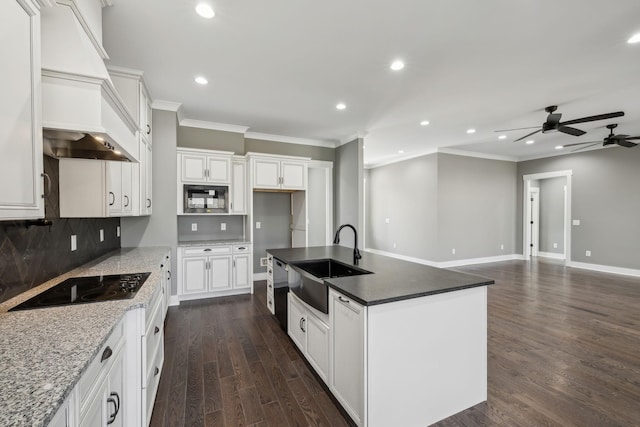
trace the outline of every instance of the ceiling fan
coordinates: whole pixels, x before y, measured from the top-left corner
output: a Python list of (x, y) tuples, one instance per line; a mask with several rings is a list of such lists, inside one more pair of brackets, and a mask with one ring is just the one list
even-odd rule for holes
[(580, 136), (585, 134), (585, 131), (569, 126), (570, 125), (619, 117), (624, 116), (624, 111), (616, 112), (597, 115), (561, 122), (562, 113), (555, 113), (558, 107), (556, 106), (549, 106), (544, 109), (548, 114), (546, 121), (540, 126), (511, 129), (499, 130), (494, 132), (502, 132), (518, 130), (539, 128), (537, 130), (513, 141), (517, 142), (527, 138), (539, 132), (546, 133), (559, 132), (575, 136)]
[(606, 146), (616, 144), (621, 146), (630, 148), (639, 144), (631, 141), (632, 140), (640, 140), (640, 136), (632, 136), (621, 134), (615, 136), (613, 130), (619, 125), (615, 124), (610, 124), (606, 126), (610, 131), (609, 135), (605, 137), (602, 141), (594, 141), (578, 143), (563, 145), (563, 148), (584, 145), (584, 146), (572, 151), (577, 151), (588, 148), (595, 145), (602, 143), (603, 146)]

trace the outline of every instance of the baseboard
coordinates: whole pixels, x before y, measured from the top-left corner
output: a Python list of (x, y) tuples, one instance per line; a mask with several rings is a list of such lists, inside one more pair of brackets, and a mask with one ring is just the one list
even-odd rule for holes
[(368, 248), (364, 251), (394, 258), (440, 268), (447, 268), (467, 265), (487, 263), (497, 262), (511, 260), (522, 260), (523, 256), (519, 254), (512, 254), (488, 257), (438, 262), (419, 258), (412, 257), (374, 249)]
[(170, 297), (169, 306), (179, 306), (180, 304), (180, 300), (178, 296), (176, 295), (171, 295)]
[(640, 270), (611, 266), (610, 266), (570, 261), (565, 264), (569, 267), (577, 268), (596, 271), (623, 275), (636, 277), (640, 277)]
[(254, 273), (253, 276), (253, 281), (267, 280), (267, 272), (264, 272), (260, 273)]
[(539, 257), (550, 258), (554, 259), (565, 260), (565, 255), (561, 253), (553, 253), (538, 251), (538, 255)]

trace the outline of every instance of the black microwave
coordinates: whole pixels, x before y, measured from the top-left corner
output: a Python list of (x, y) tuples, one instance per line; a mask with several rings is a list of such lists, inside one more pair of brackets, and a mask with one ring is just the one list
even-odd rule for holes
[(195, 185), (184, 185), (184, 204), (183, 209), (184, 213), (229, 213), (229, 186)]

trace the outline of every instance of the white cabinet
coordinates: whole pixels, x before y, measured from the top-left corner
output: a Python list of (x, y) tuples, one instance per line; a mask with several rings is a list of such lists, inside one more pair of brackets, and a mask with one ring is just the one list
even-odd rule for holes
[(289, 158), (271, 157), (259, 157), (251, 156), (253, 167), (253, 180), (252, 184), (254, 189), (289, 190), (306, 190), (307, 186), (307, 169), (308, 161)]
[(163, 302), (163, 309), (162, 307), (163, 314), (162, 318), (165, 319), (168, 308), (170, 304), (171, 288), (171, 258), (169, 254), (166, 254), (161, 264), (161, 283)]
[(51, 421), (49, 422), (48, 427), (68, 427), (77, 425), (76, 418), (76, 407), (75, 403), (76, 399), (75, 393), (72, 392), (62, 405), (58, 410)]
[(142, 139), (140, 141), (140, 160), (138, 173), (139, 187), (139, 214), (143, 216), (152, 214), (152, 163), (152, 144)]
[(230, 214), (247, 214), (247, 207), (246, 162), (245, 160), (239, 160), (233, 159), (231, 166), (231, 197)]
[(65, 158), (59, 160), (60, 210), (61, 217), (86, 217), (128, 216), (133, 214), (133, 194), (132, 165), (128, 162), (120, 162)]
[(152, 144), (152, 115), (151, 100), (144, 84), (142, 81), (139, 88), (140, 92), (140, 104), (139, 119), (140, 129), (142, 136), (148, 144)]
[(329, 382), (329, 388), (339, 402), (358, 425), (364, 425), (365, 365), (366, 308), (330, 288), (329, 301), (329, 306), (332, 343), (331, 342), (332, 354), (332, 369)]
[(231, 179), (231, 157), (232, 153), (228, 152), (206, 151), (206, 152), (194, 150), (182, 149), (178, 151), (179, 163), (179, 176), (181, 182), (192, 183), (230, 183)]
[(330, 336), (327, 316), (308, 306), (297, 298), (293, 293), (288, 292), (288, 331), (289, 335), (321, 378), (327, 383), (329, 378), (330, 368), (330, 355), (329, 351), (330, 345)]
[(44, 218), (43, 181), (41, 175), (43, 171), (41, 114), (40, 19), (38, 8), (31, 0), (18, 1), (10, 0), (0, 2), (0, 16), (2, 16), (2, 43), (0, 43), (0, 56), (3, 60), (0, 88), (0, 146), (0, 219)]
[(145, 143), (152, 144), (152, 118), (151, 99), (145, 84), (142, 71), (110, 66), (108, 68), (109, 75), (113, 84), (124, 103), (134, 119), (140, 134)]
[(251, 245), (220, 245), (189, 247), (180, 247), (178, 253), (178, 264), (179, 272), (178, 295), (181, 300), (203, 298), (215, 296), (230, 295), (249, 292), (251, 288)]

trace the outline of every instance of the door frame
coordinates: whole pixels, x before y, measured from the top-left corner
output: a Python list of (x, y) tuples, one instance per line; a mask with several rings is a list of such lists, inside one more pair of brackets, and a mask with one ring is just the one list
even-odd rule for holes
[(558, 171), (523, 175), (524, 186), (522, 195), (523, 203), (523, 216), (522, 231), (523, 257), (526, 261), (530, 259), (527, 249), (527, 218), (528, 214), (527, 210), (529, 200), (528, 196), (532, 186), (530, 181), (560, 177), (566, 177), (566, 194), (565, 199), (564, 222), (565, 258), (565, 264), (571, 263), (571, 220), (572, 180), (573, 170), (563, 170)]

